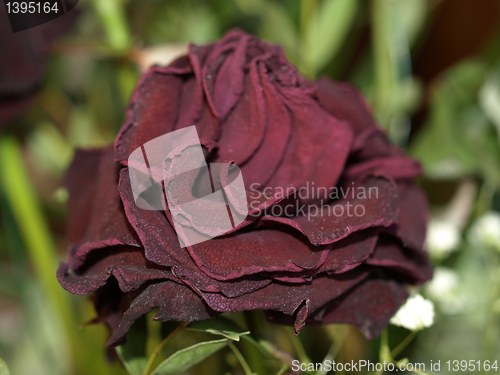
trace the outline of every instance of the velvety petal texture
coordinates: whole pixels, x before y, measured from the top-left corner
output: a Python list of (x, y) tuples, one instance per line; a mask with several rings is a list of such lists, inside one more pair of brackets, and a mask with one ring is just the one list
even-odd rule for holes
[[(157, 308), (155, 319), (165, 321), (203, 320), (224, 312), (263, 310), (270, 321), (293, 325), (297, 334), (306, 324), (353, 323), (369, 338), (377, 336), (407, 297), (407, 284), (419, 285), (430, 279), (432, 272), (423, 245), (427, 217), (425, 196), (411, 181), (421, 173), (420, 165), (389, 142), (384, 132), (377, 127), (367, 103), (353, 86), (323, 78), (315, 82), (305, 81), (287, 60), (281, 48), (261, 42), (256, 37), (234, 29), (215, 44), (204, 46), (190, 45), (189, 53), (166, 67), (153, 67), (141, 78), (130, 103), (125, 122), (112, 148), (78, 151), (67, 175), (69, 194), (69, 262), (60, 266), (57, 277), (65, 289), (76, 294), (93, 294), (99, 321), (107, 324), (112, 332), (108, 345), (120, 344), (135, 319)], [(184, 247), (179, 243), (173, 216), (185, 211), (144, 210), (136, 204), (127, 161), (132, 152), (155, 138), (192, 125), (196, 127), (207, 163), (235, 163), (241, 170), (248, 206), (248, 216), (222, 236)], [(197, 174), (193, 170), (184, 176), (187, 185), (169, 177), (163, 182), (175, 187), (183, 199), (194, 200)], [(225, 189), (226, 202), (234, 202), (233, 191)], [(229, 177), (222, 167), (221, 181)]]

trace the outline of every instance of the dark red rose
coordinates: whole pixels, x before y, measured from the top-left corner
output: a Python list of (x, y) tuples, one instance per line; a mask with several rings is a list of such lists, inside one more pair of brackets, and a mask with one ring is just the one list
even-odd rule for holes
[[(224, 312), (264, 310), (270, 321), (294, 325), (297, 332), (306, 324), (333, 323), (353, 323), (368, 337), (376, 336), (407, 297), (406, 284), (418, 285), (429, 279), (432, 273), (423, 246), (426, 222), (426, 198), (410, 181), (421, 172), (418, 162), (405, 156), (377, 126), (361, 94), (350, 85), (325, 79), (314, 82), (305, 81), (287, 60), (281, 48), (266, 44), (240, 31), (231, 31), (215, 45), (191, 46), (188, 54), (166, 67), (153, 67), (141, 78), (127, 113), (127, 119), (116, 140), (114, 148), (78, 151), (67, 175), (67, 184), (70, 194), (69, 217), (69, 263), (60, 265), (57, 278), (65, 289), (76, 294), (93, 293), (99, 320), (105, 322), (113, 332), (108, 344), (115, 345), (121, 342), (134, 320), (155, 308), (159, 309), (155, 319), (164, 321), (188, 321), (205, 319)], [(249, 216), (230, 233), (186, 248), (180, 246), (169, 211), (144, 210), (136, 205), (129, 174), (128, 158), (132, 152), (151, 139), (194, 124), (205, 148), (207, 163), (234, 162), (241, 170), (246, 187)], [(367, 192), (371, 188), (376, 195), (368, 197), (348, 192)], [(348, 214), (349, 208), (359, 207), (357, 214)]]
[(45, 70), (50, 53), (50, 47), (56, 39), (67, 31), (75, 19), (77, 13), (74, 11), (44, 24), (19, 32), (13, 33), (7, 16), (5, 5), (0, 5), (0, 128), (8, 123), (21, 113), (27, 110), (41, 84), (42, 77)]

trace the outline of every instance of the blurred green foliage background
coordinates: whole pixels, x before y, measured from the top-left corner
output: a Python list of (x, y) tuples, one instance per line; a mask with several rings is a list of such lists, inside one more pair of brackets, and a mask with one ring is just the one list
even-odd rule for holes
[[(69, 33), (55, 44), (43, 85), (32, 106), (0, 133), (0, 354), (14, 374), (127, 374), (119, 361), (108, 362), (104, 346), (108, 333), (102, 325), (79, 326), (95, 317), (90, 299), (71, 295), (60, 288), (54, 274), (59, 262), (66, 259), (65, 204), (67, 197), (62, 178), (76, 148), (110, 145), (122, 124), (129, 97), (142, 71), (153, 62), (167, 63), (184, 51), (187, 43), (204, 44), (220, 38), (229, 28), (238, 27), (285, 48), (288, 58), (311, 80), (322, 75), (356, 84), (367, 97), (380, 125), (386, 129), (391, 139), (423, 162), (426, 171), (420, 182), (428, 194), (431, 206), (428, 248), (437, 267), (436, 278), (421, 292), (437, 306), (434, 326), (419, 333), (396, 358), (408, 357), (410, 362), (500, 359), (500, 82), (500, 3), (495, 0), (194, 0), (172, 1), (148, 0), (91, 0), (78, 3), (79, 18)], [(368, 342), (353, 328), (339, 326), (306, 327), (298, 338), (291, 337), (289, 328), (268, 325), (260, 314), (233, 314), (232, 318), (260, 335), (264, 352), (244, 340), (222, 350), (191, 370), (192, 374), (215, 373), (245, 373), (245, 361), (254, 373), (264, 374), (287, 370), (279, 359), (285, 355), (320, 363), (326, 356), (342, 361), (379, 358), (380, 339)], [(145, 321), (138, 322), (135, 334), (148, 333), (135, 343), (145, 342), (144, 355), (149, 356), (173, 327)], [(207, 332), (183, 332), (161, 350), (159, 359), (207, 337)], [(388, 330), (388, 345), (393, 349), (411, 333), (393, 325)]]

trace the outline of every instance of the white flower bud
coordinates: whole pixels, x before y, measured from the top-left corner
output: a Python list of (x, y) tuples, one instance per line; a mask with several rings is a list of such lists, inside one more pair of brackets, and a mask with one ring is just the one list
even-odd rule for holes
[(434, 270), (433, 279), (426, 285), (425, 289), (426, 295), (436, 303), (440, 311), (446, 314), (450, 314), (450, 315), (462, 312), (466, 310), (466, 302), (460, 288), (460, 280), (458, 274), (449, 268), (439, 267)]
[(500, 214), (496, 212), (491, 211), (477, 219), (471, 227), (469, 234), (469, 237), (472, 243), (479, 244), (500, 251)]
[(432, 302), (423, 298), (420, 294), (416, 294), (416, 295), (409, 297), (405, 303), (400, 308), (395, 315), (391, 318), (390, 322), (395, 325), (403, 327), (413, 331), (420, 330), (424, 328), (429, 327), (434, 323), (434, 306)]
[(431, 256), (436, 259), (443, 259), (459, 247), (461, 241), (459, 229), (453, 224), (447, 221), (433, 219), (430, 222), (428, 228), (426, 242), (426, 246)]

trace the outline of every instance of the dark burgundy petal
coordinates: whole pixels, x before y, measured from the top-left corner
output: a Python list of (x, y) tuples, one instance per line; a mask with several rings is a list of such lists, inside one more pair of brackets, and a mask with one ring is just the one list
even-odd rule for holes
[(112, 275), (118, 282), (119, 288), (124, 292), (128, 292), (139, 288), (146, 282), (151, 280), (166, 279), (175, 279), (167, 269), (158, 267), (152, 264), (145, 259), (143, 251), (137, 248), (126, 247), (122, 246), (114, 246), (92, 254), (87, 261), (87, 265), (81, 268), (76, 272), (70, 272), (68, 264), (61, 264), (57, 273), (58, 280), (65, 289), (75, 294), (85, 295), (93, 292), (104, 285)]
[(368, 279), (346, 294), (331, 303), (325, 307), (324, 311), (318, 313), (318, 317), (311, 317), (312, 320), (317, 320), (324, 324), (331, 323), (348, 323), (356, 325), (365, 335), (369, 339), (376, 337), (387, 325), (390, 319), (404, 302), (408, 295), (405, 286), (394, 281), (390, 280)]
[[(280, 223), (289, 225), (307, 236), (311, 243), (317, 245), (329, 244), (344, 238), (353, 233), (367, 228), (378, 227), (387, 227), (397, 222), (399, 214), (399, 203), (397, 189), (394, 183), (384, 178), (370, 178), (360, 181), (345, 182), (342, 190), (338, 189), (339, 196), (345, 194), (346, 196), (323, 207), (317, 213), (289, 218), (282, 217), (266, 216), (261, 219), (259, 223), (264, 226), (274, 223)], [(355, 214), (356, 206), (363, 207), (364, 211), (358, 208), (358, 213), (364, 212), (363, 216)], [(373, 188), (371, 199), (369, 193), (369, 188)], [(357, 194), (365, 191), (365, 196)], [(349, 188), (354, 190), (346, 190)]]
[(100, 288), (91, 296), (98, 316), (88, 323), (98, 323), (100, 322), (106, 324), (111, 331), (112, 332), (116, 331), (123, 317), (124, 312), (128, 309), (134, 298), (141, 293), (144, 288), (125, 293), (119, 289), (116, 279), (110, 278), (104, 286)]
[(104, 149), (84, 150), (77, 150), (66, 176), (66, 185), (70, 194), (68, 220), (68, 228), (70, 247), (70, 253), (69, 264), (71, 269), (75, 270), (83, 264), (88, 253), (94, 250), (110, 246), (123, 245), (140, 246), (136, 235), (126, 218), (122, 203), (117, 189), (119, 165), (115, 163), (113, 149), (109, 147)]
[(415, 186), (407, 182), (402, 182), (398, 185), (398, 189), (400, 197), (400, 213), (397, 228), (397, 233), (405, 246), (417, 251), (422, 251), (426, 233), (428, 214), (427, 207), (428, 207), (426, 197), (422, 190)]
[(214, 114), (220, 121), (224, 120), (227, 115), (239, 99), (244, 90), (244, 86), (245, 79), (244, 68), (246, 61), (246, 53), (247, 45), (251, 37), (241, 31), (235, 30), (229, 32), (220, 42), (216, 44), (209, 54), (202, 70), (202, 79), (206, 96)]
[(290, 283), (302, 283), (311, 281), (314, 276), (323, 274), (342, 273), (349, 271), (363, 264), (373, 253), (378, 240), (379, 233), (379, 229), (367, 229), (369, 230), (360, 231), (330, 245), (326, 246), (328, 253), (326, 260), (319, 268), (311, 269), (300, 272), (279, 272), (265, 273), (265, 275), (279, 281)]
[(381, 237), (372, 256), (366, 262), (366, 264), (388, 269), (393, 271), (402, 275), (401, 279), (409, 283), (420, 285), (432, 278), (432, 269), (425, 254), (421, 252), (417, 252), (404, 248), (398, 239), (386, 235)]
[(315, 278), (312, 281), (301, 284), (289, 284), (276, 281), (270, 284), (266, 287), (247, 294), (232, 298), (230, 298), (218, 293), (202, 293), (202, 297), (213, 310), (220, 312), (254, 310), (268, 310), (277, 311), (293, 317), (295, 312), (305, 301), (309, 301), (309, 311), (313, 311), (345, 293), (350, 289), (361, 282), (368, 276), (368, 272), (356, 269), (342, 274), (326, 275), (322, 275)]
[(28, 109), (34, 97), (34, 93), (26, 92), (25, 95), (19, 97), (3, 98), (0, 95), (0, 128), (5, 125), (11, 122), (14, 118)]
[(229, 162), (234, 161), (237, 165), (241, 165), (251, 157), (263, 142), (267, 124), (266, 115), (266, 108), (263, 91), (256, 65), (252, 64), (248, 73), (245, 77), (243, 89), (237, 105), (224, 122), (223, 127), (223, 131), (219, 140), (220, 147), (217, 157), (213, 162)]
[(331, 249), (323, 265), (319, 268), (318, 273), (328, 272), (335, 273), (342, 273), (350, 270), (358, 266), (368, 259), (375, 249), (378, 238), (378, 229), (369, 229), (353, 233), (353, 234), (347, 237), (330, 245)]
[[(317, 187), (329, 188), (337, 184), (343, 169), (352, 144), (352, 131), (347, 124), (337, 120), (322, 110), (318, 103), (295, 87), (287, 87), (280, 90), (283, 100), (291, 115), (292, 127), (292, 134), (282, 161), (275, 174), (268, 184), (272, 187), (281, 187), (291, 184), (298, 189), (305, 186), (313, 181)], [(325, 173), (325, 166), (328, 166), (328, 173)]]
[(350, 124), (354, 132), (356, 140), (362, 134), (377, 128), (376, 124), (366, 101), (360, 92), (353, 86), (347, 83), (341, 82), (335, 82), (326, 77), (322, 77), (317, 81), (318, 85), (318, 89), (316, 95), (321, 106), (333, 116), (338, 119), (345, 121)]
[(151, 68), (141, 79), (133, 95), (127, 114), (127, 121), (120, 131), (115, 142), (115, 160), (127, 165), (129, 155), (137, 148), (141, 147), (144, 143), (175, 130), (175, 123), (180, 109), (183, 87), (183, 78), (179, 73), (191, 73), (191, 67), (187, 65), (184, 69), (172, 68), (168, 72), (160, 71), (155, 67)]
[(118, 345), (123, 342), (124, 337), (135, 320), (156, 308), (160, 308), (153, 319), (164, 321), (178, 321), (187, 322), (207, 319), (216, 315), (191, 289), (182, 284), (171, 281), (166, 281), (147, 286), (144, 291), (133, 300), (129, 307), (125, 312), (116, 330), (105, 345), (111, 346)]
[(188, 280), (196, 289), (209, 292), (220, 292), (227, 296), (236, 296), (256, 290), (269, 284), (270, 280), (257, 275), (238, 279), (227, 282), (219, 281), (212, 278), (198, 268), (191, 257), (186, 248), (181, 248), (176, 234), (163, 212), (142, 210), (135, 205), (130, 185), (129, 175), (126, 168), (121, 171), (119, 188), (127, 216), (138, 235), (144, 247), (146, 259), (158, 265), (171, 268), (173, 275), (179, 279)]
[(378, 128), (371, 129), (368, 129), (357, 137), (354, 142), (352, 152), (352, 159), (357, 162), (368, 160), (374, 158), (397, 157), (403, 157), (404, 155), (401, 149), (391, 143), (383, 130)]
[(300, 272), (306, 269), (317, 269), (325, 260), (329, 250), (324, 247), (316, 247), (312, 245), (298, 233), (285, 228), (275, 228), (270, 230), (251, 231), (247, 233), (239, 233), (211, 240), (188, 247), (190, 253), (199, 268), (213, 278), (221, 280), (235, 279), (247, 275), (264, 272)]
[(345, 170), (344, 178), (357, 178), (361, 179), (370, 176), (381, 176), (393, 179), (410, 179), (422, 174), (422, 168), (419, 162), (414, 159), (403, 157), (386, 157), (384, 158), (374, 158), (358, 163), (352, 165)]
[(260, 146), (249, 161), (240, 166), (243, 174), (245, 183), (247, 190), (256, 191), (266, 187), (268, 182), (282, 161), (288, 143), (290, 139), (292, 125), (291, 122), (291, 117), (287, 109), (273, 85), (264, 76), (266, 73), (264, 65), (258, 65), (260, 79), (264, 96), (265, 113), (264, 114), (266, 123), (265, 132)]

